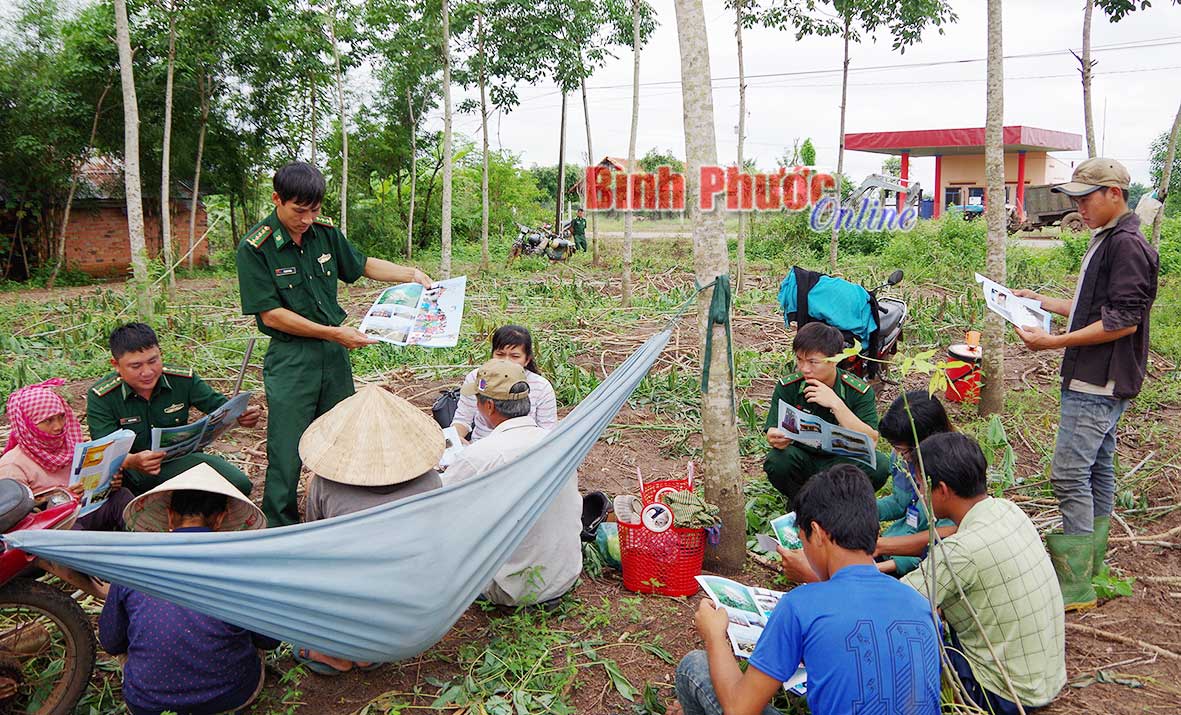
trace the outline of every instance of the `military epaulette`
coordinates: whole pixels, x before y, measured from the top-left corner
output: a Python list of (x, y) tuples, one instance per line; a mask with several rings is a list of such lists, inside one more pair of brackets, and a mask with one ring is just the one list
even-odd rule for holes
[(121, 377), (116, 374), (112, 374), (101, 380), (91, 388), (93, 393), (99, 397), (103, 397), (111, 392), (123, 382)]
[(270, 237), (273, 232), (273, 228), (265, 224), (261, 224), (245, 237), (245, 242), (257, 249)]
[(867, 393), (870, 388), (869, 384), (857, 376), (847, 372), (842, 372), (841, 377), (843, 382), (861, 394)]
[(785, 377), (781, 380), (781, 384), (785, 386), (793, 384), (803, 379), (803, 376), (801, 372), (795, 372)]
[(313, 222), (321, 225), (330, 227), (334, 227), (333, 219), (323, 216), (318, 216)]
[(194, 374), (192, 367), (185, 367), (169, 365), (166, 364), (161, 372), (170, 376), (192, 378)]

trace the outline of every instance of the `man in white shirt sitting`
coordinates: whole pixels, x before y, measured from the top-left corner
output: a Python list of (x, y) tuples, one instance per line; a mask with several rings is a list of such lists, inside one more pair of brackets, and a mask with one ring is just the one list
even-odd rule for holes
[[(538, 604), (557, 599), (574, 585), (583, 565), (580, 535), (582, 501), (577, 488), (576, 479), (572, 477), (565, 484), (551, 505), (529, 531), (522, 543), (499, 570), (483, 593), (493, 603), (510, 606)], [(537, 426), (530, 416), (529, 384), (524, 369), (516, 363), (496, 358), (484, 364), (477, 372), (475, 381), (463, 385), (462, 394), (476, 396), (478, 413), (494, 428), (486, 437), (466, 447), (443, 475), (444, 484), (451, 484), (478, 476), (509, 463), (530, 450), (547, 436), (547, 431)]]

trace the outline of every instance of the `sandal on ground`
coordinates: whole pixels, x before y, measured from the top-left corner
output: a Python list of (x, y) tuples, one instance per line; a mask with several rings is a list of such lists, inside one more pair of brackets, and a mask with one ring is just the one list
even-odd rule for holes
[(307, 669), (313, 673), (324, 676), (338, 676), (350, 671), (347, 670), (340, 670), (326, 663), (314, 660), (310, 656), (309, 650), (305, 648), (300, 648), (297, 652), (293, 653), (293, 659), (299, 664), (307, 667)]

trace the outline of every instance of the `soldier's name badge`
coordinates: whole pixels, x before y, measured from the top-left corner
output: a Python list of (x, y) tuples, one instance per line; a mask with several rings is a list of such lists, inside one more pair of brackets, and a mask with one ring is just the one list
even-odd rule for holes
[(164, 409), (164, 413), (171, 413), (179, 411), (184, 408), (184, 403), (176, 403), (171, 405)]
[(297, 267), (287, 267), (285, 268), (281, 268), (275, 269), (275, 276), (286, 276), (293, 275), (297, 273)]
[(322, 265), (327, 263), (331, 258), (331, 254), (326, 253), (321, 255), (317, 260)]
[(135, 416), (131, 417), (119, 418), (119, 425), (122, 426), (137, 424), (141, 421), (139, 416)]
[(917, 507), (913, 504), (907, 508), (905, 516), (907, 526), (913, 529), (917, 529), (919, 524), (919, 512)]

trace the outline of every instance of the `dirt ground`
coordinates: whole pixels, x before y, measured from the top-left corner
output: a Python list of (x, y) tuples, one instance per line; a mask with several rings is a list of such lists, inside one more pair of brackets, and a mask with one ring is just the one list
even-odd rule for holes
[[(1087, 613), (1068, 615), (1067, 650), (1069, 685), (1045, 712), (1049, 715), (1084, 714), (1181, 713), (1181, 626), (1181, 583), (1151, 582), (1146, 577), (1181, 577), (1181, 544), (1166, 535), (1152, 543), (1113, 542), (1109, 558), (1116, 568), (1136, 576), (1133, 596), (1105, 602)], [(309, 675), (302, 681), (299, 713), (351, 714), (383, 693), (424, 693), (414, 704), (425, 710), (439, 689), (428, 681), (455, 677), (453, 658), (462, 644), (487, 642), (490, 619), (499, 616), (470, 608), (442, 642), (416, 660), (390, 665), (372, 672), (354, 672), (331, 678)], [(683, 474), (685, 463), (664, 456), (661, 444), (668, 433), (641, 429), (611, 429), (593, 448), (577, 473), (581, 491), (602, 490), (612, 495), (633, 490), (637, 466), (648, 478)], [(641, 630), (657, 636), (676, 659), (701, 644), (691, 621), (699, 595), (686, 599), (646, 596), (639, 600), (640, 616), (613, 606), (610, 624), (598, 628), (599, 637), (611, 641)], [(579, 713), (632, 713), (634, 706), (617, 696), (602, 668), (586, 668), (570, 696)], [(1006, 382), (1010, 390), (1034, 390), (1050, 395), (1057, 389), (1056, 359), (1043, 361), (1011, 348), (1007, 356)], [(675, 667), (637, 648), (633, 654), (617, 656), (620, 668), (634, 685), (658, 684), (671, 713), (680, 713), (670, 688)], [(765, 314), (739, 316), (734, 325), (735, 348), (764, 349), (768, 342), (789, 339), (781, 321), (768, 309)], [(265, 465), (264, 429), (253, 431), (237, 430), (220, 451), (241, 464), (261, 490)], [(454, 381), (416, 379), (410, 374), (391, 375), (391, 389), (427, 411), (440, 390), (453, 385)], [(572, 596), (583, 603), (617, 602), (628, 595), (617, 573), (609, 571), (599, 580), (583, 577)], [(1146, 493), (1149, 507), (1177, 505), (1178, 469), (1166, 468)], [(687, 320), (670, 346), (666, 363), (690, 369), (686, 356), (694, 349), (696, 328)], [(1153, 445), (1120, 443), (1120, 464), (1135, 465), (1151, 451), (1175, 455), (1179, 443)], [(1137, 534), (1161, 534), (1181, 525), (1181, 513), (1169, 509), (1155, 523), (1129, 522)], [(1035, 470), (1034, 447), (1024, 435), (1010, 435), (1018, 456), (1018, 474), (1029, 474)], [(630, 349), (620, 349), (578, 358), (599, 373), (623, 361)], [(750, 561), (739, 580), (771, 588), (773, 572)], [(625, 405), (615, 424), (643, 425), (653, 416)], [(1181, 427), (1181, 408), (1173, 403), (1151, 417), (1164, 423)], [(574, 617), (558, 613), (550, 616), (552, 627), (573, 630), (586, 627)], [(754, 383), (749, 397), (768, 399), (775, 375)], [(71, 403), (81, 414), (87, 383), (70, 385)], [(763, 478), (758, 459), (747, 459), (743, 466), (749, 479)], [(897, 394), (897, 386), (881, 386), (878, 399), (883, 409)], [(268, 674), (268, 689), (281, 690), (277, 672)], [(638, 345), (639, 335), (620, 336), (622, 345)], [(970, 419), (961, 407), (953, 405), (953, 419)], [(1134, 641), (1145, 641), (1169, 653), (1154, 653)], [(1073, 629), (1076, 625), (1105, 632), (1103, 637)], [(1123, 528), (1113, 524), (1113, 537), (1127, 537)]]

